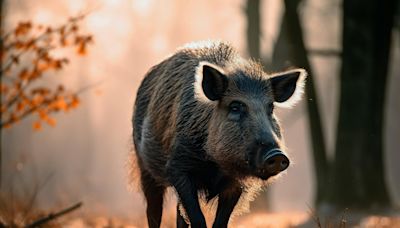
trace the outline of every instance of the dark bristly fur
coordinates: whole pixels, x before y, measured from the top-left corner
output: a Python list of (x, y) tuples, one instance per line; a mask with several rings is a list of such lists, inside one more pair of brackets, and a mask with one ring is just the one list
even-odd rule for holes
[[(270, 76), (266, 74), (258, 63), (242, 59), (230, 45), (220, 42), (211, 42), (200, 47), (184, 47), (171, 56), (152, 68), (147, 74), (138, 90), (133, 117), (133, 137), (141, 178), (141, 184), (147, 203), (147, 215), (149, 227), (159, 227), (161, 221), (163, 197), (166, 188), (171, 186), (175, 189), (183, 210), (178, 210), (177, 227), (188, 227), (188, 222), (194, 227), (205, 227), (206, 223), (199, 204), (199, 193), (208, 201), (218, 196), (218, 205), (213, 227), (227, 227), (230, 216), (240, 198), (249, 201), (244, 195), (250, 191), (245, 181), (250, 178), (266, 180), (277, 174), (266, 171), (262, 158), (264, 151), (282, 147), (280, 127), (272, 112), (274, 103), (287, 101), (287, 97), (294, 97), (295, 90), (301, 90), (300, 86), (304, 79), (303, 70), (296, 70)], [(239, 103), (240, 109), (231, 108)], [(196, 86), (201, 89), (196, 92)]]

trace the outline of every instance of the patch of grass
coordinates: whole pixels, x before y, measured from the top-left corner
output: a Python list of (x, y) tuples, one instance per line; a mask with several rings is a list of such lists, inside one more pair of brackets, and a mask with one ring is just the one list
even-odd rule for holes
[(348, 210), (347, 208), (344, 210), (338, 222), (337, 220), (329, 217), (328, 217), (323, 221), (322, 222), (320, 217), (316, 211), (310, 207), (309, 208), (309, 212), (310, 216), (317, 226), (319, 228), (346, 228), (347, 222), (346, 218), (346, 214)]

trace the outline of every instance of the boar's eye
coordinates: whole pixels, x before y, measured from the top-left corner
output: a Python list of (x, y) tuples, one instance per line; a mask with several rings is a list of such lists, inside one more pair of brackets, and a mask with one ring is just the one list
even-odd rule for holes
[(229, 119), (237, 121), (241, 118), (245, 111), (246, 107), (242, 102), (236, 101), (234, 101), (230, 103), (229, 108), (229, 116), (228, 114)]

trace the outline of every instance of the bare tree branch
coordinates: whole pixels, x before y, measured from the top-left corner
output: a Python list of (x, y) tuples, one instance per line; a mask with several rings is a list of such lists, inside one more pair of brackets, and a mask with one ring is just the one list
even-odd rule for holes
[(324, 57), (340, 57), (342, 56), (342, 52), (341, 50), (329, 49), (310, 49), (307, 51), (309, 55), (316, 55)]
[(56, 219), (81, 207), (82, 206), (82, 202), (80, 202), (72, 206), (62, 210), (56, 213), (51, 213), (47, 216), (38, 220), (37, 220), (29, 225), (25, 226), (27, 228), (39, 227), (40, 226), (51, 221)]

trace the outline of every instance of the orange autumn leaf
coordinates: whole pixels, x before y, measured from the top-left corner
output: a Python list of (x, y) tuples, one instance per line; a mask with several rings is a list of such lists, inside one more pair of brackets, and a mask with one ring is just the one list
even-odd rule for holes
[(64, 63), (60, 60), (56, 60), (52, 62), (52, 67), (57, 70), (61, 70), (63, 66), (62, 64)]
[(7, 93), (8, 91), (8, 86), (2, 83), (0, 83), (0, 89), (1, 93)]
[(39, 71), (43, 71), (41, 72), (48, 70), (46, 69), (50, 68), (51, 65), (48, 63), (43, 63), (41, 62), (37, 64), (37, 68), (35, 68)]
[(16, 104), (16, 109), (14, 109), (18, 112), (22, 112), (20, 111), (24, 110), (25, 106), (25, 103), (22, 101), (21, 101)]
[(39, 95), (45, 96), (49, 94), (50, 92), (51, 91), (47, 88), (43, 87), (37, 87), (39, 88), (35, 88), (31, 90), (31, 94), (34, 95), (38, 94)]
[(18, 122), (20, 120), (19, 116), (16, 115), (16, 113), (11, 113), (10, 117), (10, 121), (11, 120), (14, 122)]
[(50, 126), (54, 127), (56, 124), (56, 120), (54, 118), (50, 117), (48, 117), (46, 121)]
[(70, 30), (75, 33), (77, 32), (79, 28), (78, 27), (76, 24), (73, 24)]
[(33, 124), (33, 128), (36, 132), (37, 131), (41, 130), (41, 126), (42, 128), (40, 121), (35, 121)]
[(15, 42), (14, 45), (15, 49), (21, 49), (25, 47), (25, 44), (23, 42), (19, 41)]
[(62, 26), (59, 31), (60, 35), (63, 36), (64, 36), (65, 32), (65, 28), (67, 27), (63, 26)]
[(27, 80), (30, 76), (30, 75), (27, 69), (25, 67), (24, 70), (23, 68), (19, 74), (19, 78), (22, 80)]
[(0, 109), (0, 113), (5, 113), (7, 110), (7, 106), (6, 105), (2, 105)]
[(86, 38), (86, 43), (93, 43), (93, 36), (92, 35), (88, 35)]
[(10, 56), (12, 63), (17, 64), (19, 64), (19, 56), (13, 55)]
[(64, 111), (68, 109), (68, 106), (63, 97), (58, 98), (55, 102), (55, 107)]
[(30, 81), (34, 80), (40, 77), (41, 76), (43, 71), (39, 70), (36, 68), (35, 67), (31, 73), (30, 72), (29, 79)]
[(37, 95), (32, 99), (31, 104), (34, 106), (38, 106), (43, 103), (44, 99), (44, 97), (40, 95)]
[(86, 44), (84, 42), (80, 42), (78, 46), (77, 53), (80, 55), (86, 55)]
[(53, 28), (49, 27), (46, 28), (46, 33), (49, 34), (53, 32)]
[(25, 35), (28, 33), (32, 26), (31, 22), (27, 21), (29, 22), (20, 22), (17, 27), (14, 31), (14, 35), (16, 36)]
[(30, 48), (35, 49), (36, 48), (35, 41), (34, 39), (32, 39), (28, 40), (25, 44), (25, 48), (28, 49)]
[(70, 104), (71, 109), (72, 108), (77, 108), (75, 107), (79, 106), (80, 102), (79, 98), (77, 96), (73, 96), (72, 100)]
[(63, 37), (60, 37), (60, 41), (59, 41), (61, 46), (64, 47), (68, 45), (69, 43), (68, 44), (67, 40), (65, 36), (61, 36)]
[(47, 112), (45, 110), (41, 109), (39, 111), (38, 109), (38, 113), (40, 118), (41, 119), (45, 121), (49, 118)]

